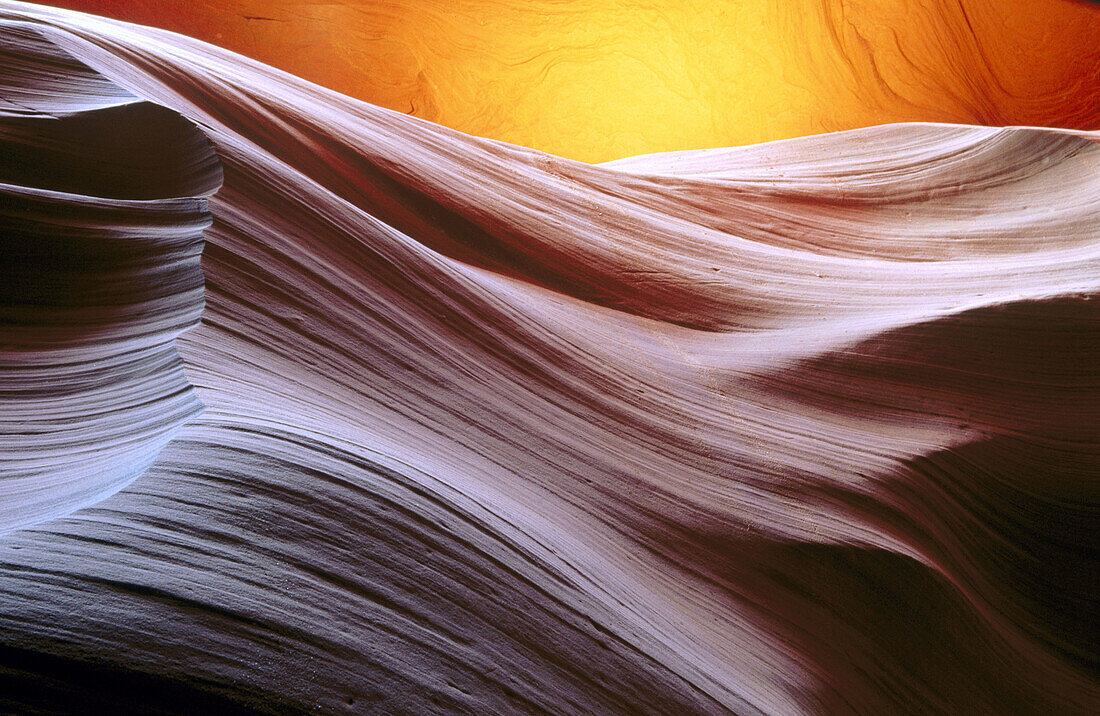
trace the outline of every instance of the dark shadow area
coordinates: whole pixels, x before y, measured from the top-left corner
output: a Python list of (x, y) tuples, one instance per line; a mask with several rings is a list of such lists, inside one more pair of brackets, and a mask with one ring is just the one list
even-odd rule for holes
[(0, 117), (0, 183), (96, 197), (136, 200), (149, 200), (212, 194), (222, 183), (220, 163), (207, 137), (190, 122), (169, 109), (145, 101), (59, 116)]
[(242, 705), (239, 690), (235, 701), (216, 692), (213, 686), (145, 673), (108, 662), (98, 663), (83, 659), (0, 645), (0, 712), (15, 714), (104, 714), (160, 716), (194, 714), (215, 714), (229, 716), (305, 713), (288, 704), (274, 704), (271, 695), (256, 699), (257, 707)]

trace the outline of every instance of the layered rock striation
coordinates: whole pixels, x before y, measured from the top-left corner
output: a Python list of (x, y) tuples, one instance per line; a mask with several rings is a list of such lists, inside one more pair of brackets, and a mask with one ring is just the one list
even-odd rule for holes
[(8, 1), (0, 7), (0, 210), (4, 249), (0, 397), (0, 706), (18, 712), (677, 713), (1094, 713), (1100, 703), (1095, 639), (1100, 402), (1100, 149), (1096, 132), (907, 123), (732, 149), (663, 154), (592, 166), (461, 133), (342, 96), (234, 54), (175, 34)]

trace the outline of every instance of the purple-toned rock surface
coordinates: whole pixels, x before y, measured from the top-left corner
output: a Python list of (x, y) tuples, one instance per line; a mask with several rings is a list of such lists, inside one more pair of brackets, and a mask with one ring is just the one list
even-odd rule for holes
[(0, 530), (0, 709), (15, 713), (931, 713), (1095, 713), (1100, 707), (1096, 604), (1100, 457), (1100, 153), (1095, 132), (922, 124), (891, 125), (741, 148), (646, 156), (593, 166), (470, 136), (341, 96), (212, 46), (169, 33), (18, 3), (0, 1)]

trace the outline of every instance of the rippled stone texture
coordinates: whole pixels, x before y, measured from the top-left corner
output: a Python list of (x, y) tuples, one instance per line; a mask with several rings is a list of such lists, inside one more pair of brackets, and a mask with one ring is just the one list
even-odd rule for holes
[[(157, 293), (120, 318), (90, 299), (79, 322), (61, 313), (78, 363), (165, 309), (157, 341), (176, 340), (185, 375), (206, 408), (180, 430), (142, 477), (106, 500), (0, 539), (0, 704), (5, 710), (217, 713), (1095, 713), (1100, 703), (1094, 635), (1100, 426), (1100, 136), (1082, 131), (903, 124), (748, 147), (647, 156), (596, 167), (464, 134), (333, 93), (209, 45), (163, 32), (8, 2), (0, 3), (0, 95), (24, 108), (5, 131), (45, 159), (17, 164), (66, 200), (36, 205), (43, 235), (73, 251), (73, 227), (121, 230), (120, 211), (134, 211), (139, 262), (117, 287)], [(69, 132), (37, 123), (46, 111), (75, 127), (94, 127), (103, 110), (164, 133), (161, 152), (116, 149), (105, 163), (95, 147), (49, 154)], [(201, 220), (180, 221), (190, 247), (149, 248), (150, 223), (122, 190), (156, 186), (141, 207), (194, 218), (201, 202), (223, 176), (204, 235), (205, 313), (194, 329), (193, 264)], [(28, 421), (50, 421), (56, 405), (29, 382), (16, 397)], [(24, 284), (61, 285), (48, 259), (16, 263)], [(69, 400), (110, 409), (116, 388), (74, 385)], [(32, 503), (68, 512), (47, 464)], [(63, 450), (114, 439), (98, 429), (57, 433)], [(179, 367), (168, 360), (142, 367), (154, 398)], [(117, 473), (87, 471), (87, 484), (108, 493), (120, 487)], [(73, 221), (72, 204), (108, 206), (107, 219)], [(53, 312), (23, 310), (31, 334), (51, 328)], [(118, 197), (80, 199), (100, 178)], [(94, 343), (79, 343), (83, 326), (103, 326)], [(160, 446), (144, 433), (137, 437), (149, 456)], [(8, 194), (48, 194), (6, 184)], [(171, 415), (154, 402), (142, 414)]]
[[(172, 339), (197, 322), (202, 308), (201, 233), (211, 222), (204, 198), (220, 184), (220, 166), (206, 137), (175, 112), (139, 100), (91, 72), (29, 29), (9, 27), (2, 46), (7, 85), (0, 115), (0, 359), (0, 533), (68, 513), (113, 493), (147, 469), (181, 424), (201, 408), (185, 378)], [(53, 92), (67, 77), (73, 81), (66, 91)], [(33, 70), (20, 77), (22, 66)]]

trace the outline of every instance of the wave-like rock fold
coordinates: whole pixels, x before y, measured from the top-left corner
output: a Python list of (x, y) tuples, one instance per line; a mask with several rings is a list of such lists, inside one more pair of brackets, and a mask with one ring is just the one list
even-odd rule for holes
[(0, 708), (8, 712), (219, 713), (1096, 713), (1100, 706), (1096, 588), (1100, 500), (1100, 136), (1071, 130), (901, 124), (738, 148), (651, 155), (592, 166), (465, 134), (345, 97), (182, 35), (5, 0), (0, 7)]

